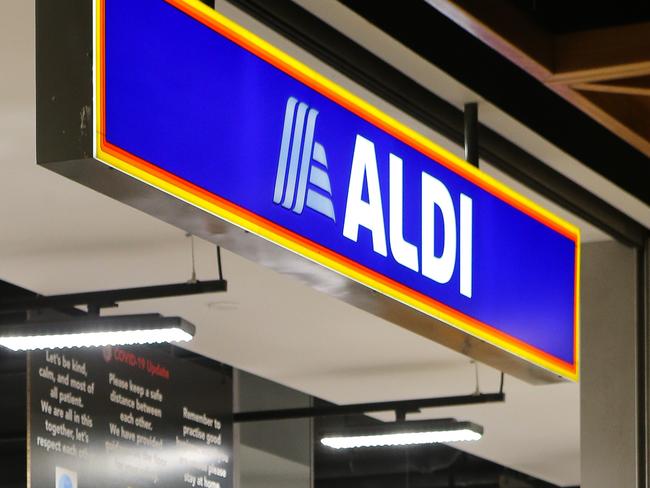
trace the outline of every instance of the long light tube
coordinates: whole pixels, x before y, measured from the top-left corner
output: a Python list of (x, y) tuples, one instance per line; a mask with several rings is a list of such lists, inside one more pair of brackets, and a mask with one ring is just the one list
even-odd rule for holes
[(418, 421), (410, 422), (406, 421), (381, 424), (374, 426), (349, 430), (345, 435), (327, 435), (321, 438), (321, 443), (325, 446), (336, 449), (344, 449), (365, 448), (385, 446), (401, 446), (472, 441), (478, 441), (483, 436), (483, 427), (469, 422), (459, 422), (453, 419), (446, 419), (442, 421)]
[(29, 322), (20, 325), (0, 326), (0, 345), (15, 351), (79, 347), (94, 347), (110, 345), (123, 345), (168, 342), (182, 342), (192, 340), (196, 328), (190, 323), (179, 317), (164, 317), (157, 314), (140, 315), (72, 318), (65, 320), (34, 322)]

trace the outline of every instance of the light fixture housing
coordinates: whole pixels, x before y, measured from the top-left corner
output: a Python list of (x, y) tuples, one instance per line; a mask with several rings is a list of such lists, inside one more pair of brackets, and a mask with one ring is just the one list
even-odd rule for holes
[(324, 434), (321, 439), (321, 443), (328, 447), (336, 449), (343, 449), (366, 448), (388, 446), (401, 446), (472, 441), (478, 441), (483, 436), (483, 427), (468, 421), (458, 421), (454, 419), (438, 419), (436, 420), (406, 421), (389, 422), (370, 426), (346, 428), (345, 433), (329, 434)]
[(31, 321), (19, 324), (0, 325), (0, 345), (15, 351), (80, 347), (91, 347), (168, 342), (182, 342), (191, 340), (195, 333), (195, 326), (180, 317), (164, 317), (158, 314), (143, 314), (141, 315), (106, 316), (87, 316), (53, 320)]

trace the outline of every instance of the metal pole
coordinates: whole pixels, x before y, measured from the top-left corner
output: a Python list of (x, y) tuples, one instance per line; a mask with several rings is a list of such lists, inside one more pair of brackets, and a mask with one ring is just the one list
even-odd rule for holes
[(479, 152), (478, 123), (478, 105), (475, 101), (471, 103), (466, 103), (464, 107), (464, 138), (465, 160), (476, 167), (479, 167)]

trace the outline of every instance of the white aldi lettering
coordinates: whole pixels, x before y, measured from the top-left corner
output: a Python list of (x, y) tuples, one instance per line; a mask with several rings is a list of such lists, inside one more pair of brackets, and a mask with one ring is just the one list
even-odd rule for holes
[[(421, 173), (421, 247), (418, 261), (418, 247), (404, 238), (403, 233), (404, 214), (403, 161), (397, 155), (389, 154), (389, 239), (391, 255), (396, 262), (438, 283), (445, 284), (451, 280), (459, 256), (460, 281), (459, 292), (466, 297), (472, 297), (472, 278), (473, 200), (461, 192), (459, 204), (460, 212), (458, 222), (451, 194), (443, 182), (425, 172)], [(376, 151), (373, 142), (357, 134), (352, 161), (344, 222), (343, 235), (354, 242), (358, 242), (359, 226), (371, 231), (373, 251), (388, 258), (388, 248)], [(436, 232), (443, 232), (443, 247), (440, 255), (436, 255), (434, 248)], [(442, 231), (436, 228), (435, 218), (436, 208), (440, 210), (442, 217)], [(367, 188), (367, 202), (362, 198), (364, 187)]]

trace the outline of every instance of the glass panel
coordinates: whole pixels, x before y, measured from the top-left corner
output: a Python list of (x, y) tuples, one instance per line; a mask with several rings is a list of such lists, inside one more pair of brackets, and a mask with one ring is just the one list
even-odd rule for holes
[[(239, 488), (309, 488), (311, 481), (311, 421), (307, 419), (284, 420), (242, 423), (238, 425), (239, 445)], [(235, 376), (236, 388), (235, 394), (238, 401), (238, 411), (253, 411), (307, 407), (311, 405), (311, 399), (308, 395), (242, 371), (237, 371)]]

